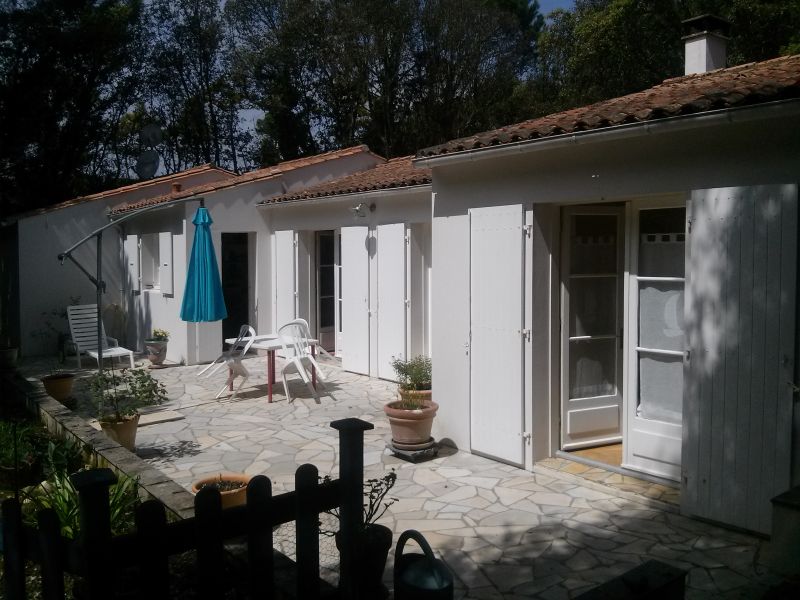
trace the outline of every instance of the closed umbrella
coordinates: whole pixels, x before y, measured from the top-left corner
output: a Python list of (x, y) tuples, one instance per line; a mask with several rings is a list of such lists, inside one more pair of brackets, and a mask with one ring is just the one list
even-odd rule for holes
[(180, 315), (182, 320), (190, 322), (210, 322), (225, 319), (227, 315), (219, 271), (212, 240), (210, 226), (213, 222), (206, 208), (201, 205), (194, 216), (193, 222), (196, 226), (182, 305)]

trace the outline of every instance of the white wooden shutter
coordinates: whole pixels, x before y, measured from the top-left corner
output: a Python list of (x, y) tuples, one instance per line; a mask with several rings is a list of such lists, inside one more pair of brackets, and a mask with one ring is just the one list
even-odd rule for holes
[(140, 270), (139, 247), (139, 239), (137, 235), (127, 235), (124, 242), (125, 259), (127, 263), (128, 288), (133, 292), (140, 292)]
[(789, 489), (793, 395), (789, 382), (793, 380), (795, 331), (797, 255), (797, 189), (795, 185), (775, 185), (754, 187), (694, 190), (689, 205), (689, 238), (687, 246), (685, 312), (687, 343), (690, 352), (685, 367), (681, 505), (684, 512), (764, 533), (770, 533), (772, 497)]
[(342, 365), (345, 370), (363, 374), (369, 374), (369, 281), (368, 228), (362, 226), (341, 228), (342, 291), (342, 315), (343, 335)]
[(275, 331), (284, 324), (296, 318), (296, 253), (295, 249), (296, 235), (293, 230), (275, 231), (275, 239), (276, 243), (275, 256), (276, 289), (275, 296)]
[(162, 294), (172, 295), (174, 293), (173, 280), (173, 256), (172, 233), (168, 232), (161, 232), (159, 235), (159, 282), (160, 290)]
[(378, 305), (377, 309), (378, 349), (378, 377), (386, 379), (396, 379), (396, 375), (391, 366), (392, 357), (406, 358), (407, 322), (407, 294), (406, 290), (407, 270), (407, 261), (406, 226), (402, 223), (397, 224), (381, 225), (377, 227), (377, 243), (376, 248), (378, 264)]
[(470, 359), (471, 396), (470, 400), (471, 448), (475, 451), (517, 464), (524, 463), (522, 434), (523, 428), (523, 309), (523, 264), (524, 242), (522, 229), (524, 214), (521, 205), (470, 209), (470, 314), (471, 328)]

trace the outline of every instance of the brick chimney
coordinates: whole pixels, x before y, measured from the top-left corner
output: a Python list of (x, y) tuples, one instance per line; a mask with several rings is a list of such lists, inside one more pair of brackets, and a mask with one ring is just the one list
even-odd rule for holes
[(730, 23), (722, 18), (707, 14), (683, 21), (685, 49), (685, 75), (705, 72), (726, 67), (727, 53), (727, 45), (730, 28)]
[(172, 183), (171, 187), (171, 191), (174, 195), (175, 194), (179, 193), (182, 189), (182, 185), (179, 183)]

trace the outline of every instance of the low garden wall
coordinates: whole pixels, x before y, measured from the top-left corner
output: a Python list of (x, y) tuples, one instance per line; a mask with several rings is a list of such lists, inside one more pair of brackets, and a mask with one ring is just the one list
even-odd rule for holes
[(49, 396), (37, 379), (26, 379), (16, 372), (1, 373), (3, 402), (7, 402), (13, 398), (24, 403), (31, 412), (39, 415), (40, 419), (50, 432), (59, 437), (77, 444), (90, 459), (91, 464), (108, 468), (139, 480), (140, 488), (151, 498), (160, 501), (171, 514), (180, 519), (194, 516), (194, 496), (189, 492), (162, 473), (91, 426), (82, 418)]

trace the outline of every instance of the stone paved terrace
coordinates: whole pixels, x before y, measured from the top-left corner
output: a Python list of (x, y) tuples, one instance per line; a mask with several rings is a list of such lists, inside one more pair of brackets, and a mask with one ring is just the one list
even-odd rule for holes
[[(213, 400), (226, 376), (222, 369), (210, 379), (197, 378), (202, 367), (172, 367), (152, 372), (168, 386), (172, 419), (139, 428), (136, 453), (183, 486), (206, 474), (226, 470), (269, 475), (277, 492), (293, 488), (293, 474), (298, 465), (311, 462), (323, 473), (336, 474), (338, 439), (328, 424), (335, 419), (357, 417), (376, 424), (365, 436), (365, 477), (377, 477), (394, 467), (399, 478), (391, 494), (398, 499), (382, 520), (398, 534), (410, 527), (421, 531), (456, 575), (456, 599), (531, 598), (557, 599), (573, 597), (654, 557), (689, 571), (687, 598), (757, 598), (782, 581), (758, 563), (763, 542), (757, 538), (680, 516), (663, 490), (558, 460), (537, 467), (534, 473), (445, 447), (436, 459), (415, 465), (398, 459), (384, 449), (389, 430), (381, 406), (395, 394), (392, 383), (333, 370), (329, 387), (336, 399), (324, 396), (317, 405), (302, 384), (291, 387), (298, 400), (288, 403), (278, 382), (272, 404), (266, 404), (265, 360), (261, 356), (244, 361), (252, 376), (238, 397)], [(335, 578), (336, 552), (329, 538), (323, 538), (321, 560), (328, 578)], [(283, 529), (281, 550), (293, 554), (291, 531)], [(79, 411), (88, 410), (83, 399)]]

